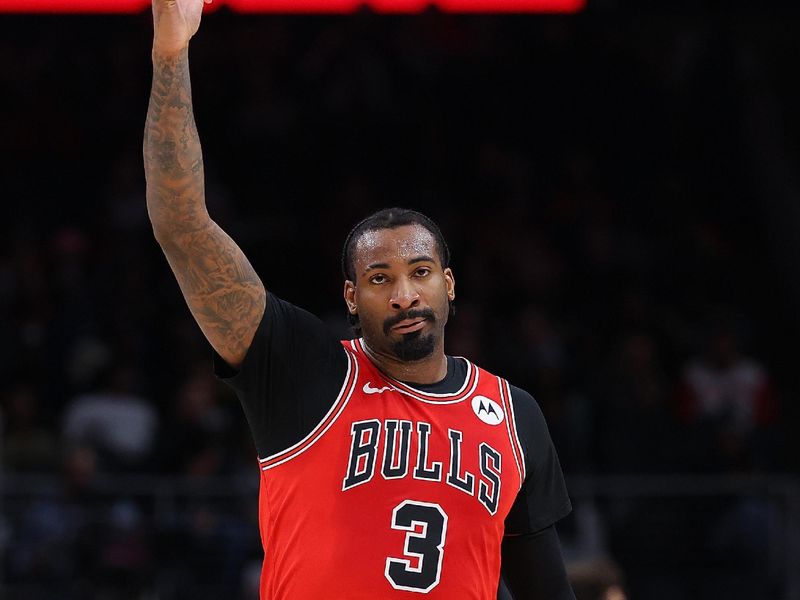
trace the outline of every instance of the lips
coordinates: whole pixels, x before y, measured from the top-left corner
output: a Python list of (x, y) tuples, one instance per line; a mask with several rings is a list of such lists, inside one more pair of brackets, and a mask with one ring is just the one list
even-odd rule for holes
[(383, 324), (383, 331), (386, 336), (392, 332), (404, 334), (421, 330), (425, 325), (426, 321), (432, 324), (436, 324), (436, 317), (432, 309), (428, 308), (416, 308), (411, 310), (398, 313), (390, 317), (386, 318)]
[(403, 334), (415, 332), (423, 328), (427, 319), (425, 318), (415, 318), (411, 319), (407, 319), (399, 322), (392, 327), (392, 331)]

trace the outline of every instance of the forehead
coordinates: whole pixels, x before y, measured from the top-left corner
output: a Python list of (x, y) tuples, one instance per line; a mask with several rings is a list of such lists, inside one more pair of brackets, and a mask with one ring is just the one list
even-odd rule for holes
[(422, 256), (428, 256), (441, 261), (437, 251), (437, 245), (435, 237), (424, 226), (417, 224), (410, 224), (391, 229), (381, 229), (364, 232), (358, 239), (354, 247), (353, 260), (357, 271), (362, 270), (373, 263), (386, 263), (394, 261), (400, 261), (404, 262)]

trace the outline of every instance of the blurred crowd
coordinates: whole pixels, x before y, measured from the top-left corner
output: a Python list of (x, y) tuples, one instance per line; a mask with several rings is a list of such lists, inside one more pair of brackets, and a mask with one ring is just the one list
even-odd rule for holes
[[(340, 246), (350, 226), (373, 210), (392, 204), (417, 208), (439, 221), (452, 249), (458, 295), (447, 339), (449, 353), (466, 356), (533, 393), (545, 413), (566, 474), (775, 473), (796, 469), (798, 414), (788, 401), (798, 390), (791, 350), (800, 325), (785, 264), (762, 210), (759, 176), (743, 121), (757, 108), (747, 85), (754, 68), (769, 82), (782, 41), (713, 21), (632, 24), (607, 22), (601, 18), (377, 17), (366, 13), (347, 18), (236, 17), (223, 12), (207, 19), (192, 49), (195, 107), (205, 153), (209, 211), (247, 253), (269, 290), (320, 315), (340, 336), (348, 336), (338, 267)], [(4, 579), (14, 584), (73, 581), (72, 598), (134, 596), (159, 574), (163, 598), (205, 598), (254, 585), (259, 546), (251, 505), (243, 500), (223, 509), (202, 499), (180, 508), (181, 520), (153, 525), (153, 507), (127, 497), (109, 502), (92, 483), (102, 475), (157, 474), (191, 479), (256, 480), (255, 452), (236, 398), (211, 373), (210, 349), (190, 315), (151, 232), (146, 213), (140, 147), (149, 86), (149, 18), (0, 19), (0, 67), (3, 194), (11, 217), (0, 222), (0, 460), (6, 473), (59, 475), (58, 493), (10, 507), (0, 534)], [(759, 505), (708, 506), (696, 523), (659, 518), (670, 509), (651, 504), (607, 516), (612, 547), (627, 570), (635, 569), (638, 539), (614, 532), (660, 528), (676, 552), (676, 530), (708, 541), (695, 546), (734, 570), (759, 554), (767, 515)], [(194, 564), (205, 548), (214, 548), (225, 564)], [(117, 592), (101, 595), (104, 580)]]

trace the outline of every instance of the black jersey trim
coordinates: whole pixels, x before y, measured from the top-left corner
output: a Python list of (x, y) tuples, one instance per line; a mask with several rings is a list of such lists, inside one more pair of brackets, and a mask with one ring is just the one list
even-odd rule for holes
[(348, 364), (347, 372), (339, 393), (325, 416), (314, 428), (311, 432), (293, 446), (265, 458), (259, 458), (261, 470), (265, 471), (282, 464), (301, 454), (311, 447), (333, 424), (341, 414), (348, 403), (355, 389), (358, 378), (359, 367), (358, 360), (345, 348)]

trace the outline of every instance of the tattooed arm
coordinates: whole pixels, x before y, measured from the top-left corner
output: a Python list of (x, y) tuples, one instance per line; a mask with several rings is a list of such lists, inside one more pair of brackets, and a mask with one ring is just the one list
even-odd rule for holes
[(200, 142), (193, 115), (188, 58), (188, 42), (199, 26), (203, 4), (211, 0), (153, 0), (154, 33), (153, 54), (153, 79), (144, 137), (144, 161), (147, 184), (147, 208), (156, 238), (166, 256), (191, 312), (214, 349), (234, 368), (242, 363), (264, 312), (266, 297), (264, 286), (240, 248), (208, 215), (205, 204), (203, 161)]

